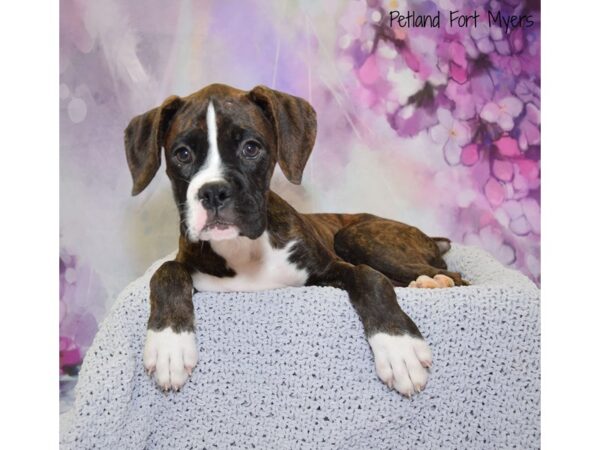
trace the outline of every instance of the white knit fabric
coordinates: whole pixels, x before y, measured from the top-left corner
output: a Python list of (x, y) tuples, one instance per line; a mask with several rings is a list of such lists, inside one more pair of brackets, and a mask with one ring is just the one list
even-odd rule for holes
[(142, 353), (149, 310), (148, 281), (160, 260), (119, 296), (89, 349), (80, 373), (74, 405), (61, 422), (61, 447), (65, 449), (176, 449), (201, 448), (313, 449), (458, 448), (462, 449), (539, 448), (540, 442), (539, 289), (524, 276), (503, 266), (480, 249), (454, 245), (446, 259), (451, 269), (462, 272), (473, 286), (431, 290), (397, 288), (399, 303), (418, 325), (431, 347), (435, 358), (426, 390), (409, 400), (384, 386), (376, 376), (373, 359), (359, 320), (342, 290), (316, 287), (295, 288), (249, 293), (199, 293), (194, 296), (199, 362), (192, 377), (179, 393), (162, 393), (143, 370)]

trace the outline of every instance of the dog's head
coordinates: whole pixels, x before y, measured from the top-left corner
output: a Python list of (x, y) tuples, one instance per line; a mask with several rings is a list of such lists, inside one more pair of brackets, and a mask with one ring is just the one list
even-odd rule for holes
[(161, 148), (165, 150), (166, 170), (170, 179), (181, 218), (182, 230), (190, 241), (231, 239), (240, 235), (255, 239), (263, 233), (267, 224), (267, 195), (275, 164), (279, 164), (284, 174), (292, 183), (300, 184), (302, 173), (313, 147), (316, 134), (316, 113), (306, 100), (260, 86), (248, 91), (242, 91), (225, 85), (213, 84), (187, 97), (170, 96), (160, 106), (132, 119), (125, 131), (125, 146), (128, 164), (133, 178), (133, 195), (140, 193), (154, 177), (161, 163)]

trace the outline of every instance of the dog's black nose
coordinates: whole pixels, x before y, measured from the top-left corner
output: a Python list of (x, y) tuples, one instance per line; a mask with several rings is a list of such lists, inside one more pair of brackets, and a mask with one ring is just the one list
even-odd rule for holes
[(212, 209), (217, 210), (225, 206), (231, 198), (231, 186), (225, 182), (211, 182), (213, 183), (208, 183), (201, 187), (198, 192), (198, 198), (206, 209)]

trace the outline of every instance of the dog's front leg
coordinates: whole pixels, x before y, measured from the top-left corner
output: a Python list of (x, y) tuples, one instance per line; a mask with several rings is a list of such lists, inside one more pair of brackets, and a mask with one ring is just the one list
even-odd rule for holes
[(153, 275), (150, 282), (150, 315), (148, 326), (143, 358), (145, 367), (149, 374), (155, 373), (157, 383), (165, 391), (170, 389), (179, 390), (191, 374), (192, 370), (197, 363), (198, 356), (195, 338), (194, 313), (192, 300), (193, 286), (191, 277), (184, 265), (176, 261), (167, 261)]
[(424, 389), (428, 378), (428, 369), (432, 363), (432, 353), (417, 327), (408, 315), (404, 313), (398, 304), (393, 286), (383, 274), (365, 265), (354, 266), (344, 262), (336, 261), (320, 276), (314, 279), (315, 284), (326, 284), (338, 286), (348, 291), (350, 300), (363, 323), (366, 336), (374, 354), (377, 375), (388, 386), (409, 397), (415, 393)]

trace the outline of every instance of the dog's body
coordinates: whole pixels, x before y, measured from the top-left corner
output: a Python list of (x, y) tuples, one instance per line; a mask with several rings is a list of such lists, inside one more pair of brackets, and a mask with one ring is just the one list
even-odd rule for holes
[(212, 85), (186, 98), (170, 97), (161, 106), (133, 119), (126, 130), (126, 151), (134, 182), (134, 195), (144, 189), (159, 168), (161, 147), (165, 148), (167, 168), (181, 217), (181, 234), (177, 258), (162, 265), (151, 279), (151, 310), (144, 356), (145, 367), (151, 372), (155, 370), (158, 384), (165, 389), (182, 387), (197, 361), (192, 295), (194, 288), (203, 291), (248, 291), (306, 285), (329, 285), (345, 289), (364, 326), (365, 333), (374, 352), (377, 375), (389, 386), (408, 396), (425, 388), (432, 356), (417, 327), (398, 305), (393, 285), (405, 286), (419, 278), (418, 287), (465, 284), (459, 274), (447, 271), (441, 255), (449, 249), (449, 240), (442, 238), (430, 238), (414, 227), (368, 214), (301, 214), (268, 188), (276, 161), (290, 182), (299, 183), (316, 136), (316, 118), (313, 108), (304, 100), (262, 87), (245, 92), (222, 85)]

